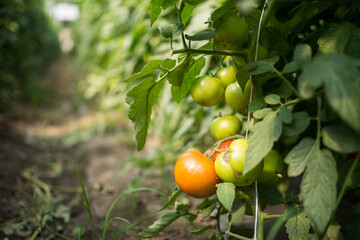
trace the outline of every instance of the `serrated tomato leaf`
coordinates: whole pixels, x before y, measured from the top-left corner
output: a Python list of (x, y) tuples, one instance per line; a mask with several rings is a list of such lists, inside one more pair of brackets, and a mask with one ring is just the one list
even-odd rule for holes
[(230, 212), (232, 208), (233, 203), (235, 198), (235, 186), (233, 183), (225, 182), (217, 185), (217, 196), (219, 200), (225, 208), (226, 209)]
[(288, 153), (284, 160), (284, 162), (288, 164), (289, 165), (288, 170), (288, 176), (293, 177), (298, 176), (304, 171), (307, 164), (315, 155), (316, 153), (316, 147), (315, 140), (311, 138), (304, 138)]
[(328, 125), (322, 129), (322, 134), (323, 138), (322, 138), (324, 145), (330, 149), (338, 152), (347, 153), (351, 153), (360, 151), (360, 138), (351, 130), (345, 126), (335, 125)]
[(281, 119), (275, 111), (266, 115), (263, 120), (255, 124), (253, 128), (253, 133), (249, 137), (248, 143), (248, 147), (246, 151), (246, 157), (244, 166), (243, 175), (247, 173), (257, 166), (272, 148), (274, 144), (274, 141), (278, 140), (281, 134), (282, 130), (282, 123)]
[(193, 82), (195, 79), (200, 73), (205, 64), (205, 58), (202, 57), (196, 61), (191, 61), (190, 66), (184, 76), (181, 86), (172, 86), (171, 91), (173, 97), (176, 102), (180, 102), (188, 93), (191, 87)]
[(125, 80), (125, 82), (130, 82), (142, 77), (146, 76), (150, 74), (156, 69), (158, 69), (162, 61), (160, 60), (152, 60), (145, 65), (141, 71), (134, 74)]
[(162, 89), (165, 81), (155, 82), (152, 77), (148, 77), (137, 85), (128, 92), (126, 96), (126, 103), (130, 105), (128, 116), (133, 122), (136, 136), (137, 149), (140, 150), (144, 147), (146, 141), (147, 133), (149, 127), (152, 110), (153, 105), (157, 102), (160, 92)]
[(296, 211), (296, 215), (293, 216), (288, 219), (285, 225), (286, 229), (287, 234), (288, 232), (289, 239), (297, 239), (297, 238), (309, 233), (310, 227), (310, 222), (305, 213), (303, 208), (297, 208)]
[(339, 115), (341, 119), (354, 129), (356, 132), (360, 133), (360, 82), (360, 61), (347, 55), (333, 54), (324, 54), (313, 58), (313, 60), (305, 64), (298, 81), (298, 86), (301, 96), (305, 98), (309, 98), (312, 97), (316, 89), (324, 85), (326, 98), (332, 109)]
[(300, 188), (300, 196), (303, 201), (306, 214), (310, 220), (313, 227), (318, 234), (323, 234), (326, 230), (328, 224), (330, 220), (335, 207), (337, 191), (336, 185), (338, 176), (336, 166), (336, 162), (331, 152), (325, 149), (321, 150), (317, 149), (313, 151), (312, 156), (308, 158), (307, 167), (302, 180)]
[(244, 66), (243, 69), (245, 69), (249, 70), (248, 73), (248, 75), (258, 75), (266, 73), (273, 73), (275, 68), (274, 65), (276, 63), (280, 60), (279, 56), (274, 56), (274, 57), (263, 60), (253, 62)]
[(292, 120), (290, 123), (286, 124), (283, 125), (283, 131), (282, 135), (285, 136), (293, 136), (297, 135), (301, 133), (309, 126), (310, 122), (310, 118), (307, 112), (301, 111), (303, 112), (297, 112), (292, 114)]

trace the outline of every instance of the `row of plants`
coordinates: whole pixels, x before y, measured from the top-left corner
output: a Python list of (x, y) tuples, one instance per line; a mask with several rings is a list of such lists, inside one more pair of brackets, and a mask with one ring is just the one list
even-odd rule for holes
[(16, 99), (23, 98), (33, 104), (39, 104), (45, 101), (48, 96), (46, 93), (46, 87), (39, 82), (39, 78), (48, 65), (60, 55), (60, 45), (52, 22), (45, 12), (45, 8), (44, 1), (32, 0), (21, 0), (19, 1), (2, 1), (0, 5), (0, 50), (1, 54), (0, 59), (0, 107), (5, 107)]

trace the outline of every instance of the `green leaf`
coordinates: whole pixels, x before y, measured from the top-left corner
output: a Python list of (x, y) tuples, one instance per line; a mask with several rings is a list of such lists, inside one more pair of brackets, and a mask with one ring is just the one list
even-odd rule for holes
[(163, 0), (151, 0), (151, 26), (159, 16), (162, 10), (162, 6)]
[(279, 96), (276, 94), (270, 94), (266, 96), (265, 96), (264, 100), (267, 104), (272, 105), (276, 105), (281, 103), (281, 101), (280, 96)]
[(299, 208), (301, 209), (296, 209), (296, 215), (293, 216), (288, 219), (285, 225), (286, 229), (286, 231), (288, 234), (290, 240), (296, 239), (300, 237), (309, 233), (310, 227), (310, 222), (309, 220), (304, 212), (303, 208)]
[(262, 107), (266, 106), (266, 103), (263, 97), (258, 97), (254, 99), (249, 103), (248, 108), (248, 110), (252, 113), (258, 110), (264, 108)]
[(179, 103), (188, 93), (191, 87), (193, 82), (195, 79), (200, 73), (205, 64), (205, 58), (203, 57), (195, 61), (190, 63), (190, 66), (184, 76), (184, 78), (181, 86), (180, 87), (174, 86), (173, 85), (171, 89), (172, 95), (175, 101)]
[(316, 153), (316, 147), (315, 140), (311, 138), (304, 138), (288, 153), (284, 160), (284, 162), (288, 164), (289, 165), (288, 170), (288, 175), (289, 177), (293, 177), (298, 176), (304, 171), (307, 164), (311, 159), (315, 157)]
[(207, 225), (199, 229), (188, 229), (190, 233), (191, 232), (193, 234), (200, 234), (208, 230), (213, 228), (213, 226), (209, 225)]
[(331, 152), (325, 149), (324, 150), (316, 149), (315, 153), (307, 162), (307, 167), (300, 186), (300, 195), (304, 205), (306, 214), (310, 220), (312, 225), (316, 232), (320, 234), (324, 233), (329, 222), (336, 203), (336, 195), (337, 193), (336, 186), (338, 175), (337, 176), (336, 162)]
[(193, 12), (196, 6), (197, 5), (191, 5), (186, 3), (181, 13), (181, 18), (184, 25), (186, 26), (193, 15)]
[(246, 202), (245, 199), (240, 199), (236, 201), (235, 201), (232, 207), (231, 214), (231, 218), (230, 223), (237, 223), (241, 222), (245, 215), (246, 206)]
[(266, 27), (264, 31), (261, 34), (262, 43), (268, 48), (272, 50), (276, 51), (277, 54), (282, 55), (286, 55), (290, 52), (291, 48), (290, 47), (289, 42), (277, 28), (273, 27)]
[(161, 63), (160, 67), (164, 69), (170, 70), (171, 69), (176, 65), (176, 60), (168, 58), (165, 58)]
[(152, 73), (154, 70), (159, 68), (161, 63), (161, 60), (152, 60), (145, 65), (141, 71), (134, 74), (130, 77), (125, 80), (125, 82), (130, 82), (142, 77), (146, 76)]
[(278, 62), (280, 58), (278, 56), (274, 56), (274, 57), (259, 61), (256, 61), (246, 65), (246, 66), (243, 67), (244, 69), (248, 69), (248, 75), (258, 75), (266, 73), (273, 73), (275, 68), (274, 65), (274, 64)]
[(243, 92), (244, 92), (245, 86), (246, 84), (249, 79), (249, 75), (247, 74), (248, 70), (248, 69), (241, 68), (241, 70), (240, 68), (236, 74), (236, 78), (239, 85)]
[(337, 112), (341, 119), (354, 129), (356, 132), (360, 133), (360, 83), (360, 61), (354, 58), (345, 55), (333, 54), (328, 54), (315, 57), (312, 61), (306, 64), (303, 68), (303, 72), (299, 77), (298, 86), (300, 93), (304, 98), (308, 98), (312, 96), (316, 88), (317, 88), (324, 84), (326, 97), (329, 104), (335, 112)]
[(182, 190), (180, 189), (178, 189), (174, 191), (171, 195), (167, 202), (160, 208), (154, 211), (155, 212), (161, 211), (168, 207), (169, 206), (174, 203), (177, 198), (182, 192)]
[(260, 199), (265, 201), (270, 205), (276, 205), (284, 203), (284, 201), (282, 197), (282, 194), (274, 187), (263, 186), (259, 186), (258, 190)]
[(217, 196), (222, 205), (230, 212), (232, 208), (233, 203), (235, 198), (235, 186), (233, 183), (225, 182), (217, 185)]
[(319, 49), (318, 51), (322, 53), (337, 53), (346, 54), (350, 55), (359, 59), (360, 57), (360, 29), (354, 25), (348, 22), (346, 22), (339, 24), (331, 24), (329, 28), (324, 32), (318, 40)]
[(168, 213), (162, 216), (145, 230), (141, 232), (138, 234), (141, 239), (144, 238), (150, 238), (155, 236), (159, 233), (166, 227), (176, 220), (177, 219), (182, 216), (180, 213)]
[(128, 92), (126, 96), (126, 103), (130, 104), (130, 109), (128, 115), (129, 119), (131, 119), (134, 125), (135, 134), (136, 134), (137, 149), (140, 150), (144, 147), (146, 141), (147, 133), (149, 127), (152, 110), (153, 105), (157, 102), (160, 92), (162, 89), (165, 81), (154, 82), (153, 78), (149, 77), (144, 80)]
[(228, 5), (224, 5), (226, 6), (222, 6), (214, 11), (211, 15), (211, 21), (213, 21), (214, 22), (225, 14), (229, 12), (233, 7), (234, 9), (234, 6)]
[(279, 115), (283, 123), (288, 124), (292, 122), (293, 118), (292, 112), (286, 107), (285, 106), (281, 106), (279, 109)]
[(178, 2), (178, 0), (161, 0), (162, 4), (161, 2), (161, 5), (164, 10), (168, 8), (168, 7), (175, 6)]
[(246, 157), (245, 161), (243, 174), (247, 173), (257, 166), (272, 148), (274, 144), (274, 141), (278, 140), (281, 134), (282, 130), (282, 123), (280, 117), (274, 112), (266, 115), (266, 117), (261, 121), (254, 125), (253, 132), (250, 136), (248, 142), (248, 147), (246, 151)]
[(285, 99), (289, 98), (292, 94), (292, 91), (290, 87), (283, 81), (282, 81), (278, 87), (276, 89), (277, 94), (280, 94), (278, 95)]
[(166, 77), (171, 85), (178, 87), (181, 86), (184, 78), (184, 76), (187, 71), (191, 61), (192, 60), (190, 56), (185, 56), (185, 60), (184, 57), (178, 59), (180, 63), (179, 64), (171, 73), (170, 71), (167, 77)]
[(269, 108), (265, 108), (258, 110), (253, 113), (253, 117), (257, 119), (263, 119), (267, 115), (273, 112), (273, 110)]
[(159, 30), (163, 37), (168, 38), (172, 38), (173, 34), (173, 29), (171, 25), (160, 25), (159, 28)]
[(330, 149), (339, 152), (346, 153), (350, 153), (360, 151), (360, 140), (358, 136), (352, 131), (346, 127), (344, 126), (332, 125), (328, 125), (322, 129), (322, 137), (324, 145)]
[(201, 3), (207, 1), (205, 0), (186, 0), (187, 3), (191, 5), (197, 5)]
[(295, 61), (297, 66), (301, 67), (305, 64), (311, 60), (312, 55), (312, 51), (310, 45), (302, 43), (297, 45), (294, 51), (294, 59)]
[(190, 36), (190, 35), (185, 34), (186, 39), (193, 41), (197, 41), (208, 40), (214, 37), (217, 33), (216, 29), (212, 28), (208, 28), (201, 31), (196, 33), (196, 34)]
[(291, 123), (283, 125), (283, 131), (282, 135), (285, 136), (293, 136), (297, 135), (301, 133), (309, 126), (310, 122), (310, 118), (307, 112), (301, 111), (303, 112), (299, 112), (293, 113), (293, 115)]
[(295, 72), (299, 70), (299, 66), (298, 66), (297, 62), (293, 61), (288, 63), (287, 63), (284, 68), (282, 72), (282, 73), (287, 74), (285, 73), (290, 73)]

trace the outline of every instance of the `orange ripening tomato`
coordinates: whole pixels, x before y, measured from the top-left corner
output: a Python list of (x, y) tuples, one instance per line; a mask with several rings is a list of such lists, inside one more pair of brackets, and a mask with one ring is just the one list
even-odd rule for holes
[[(222, 143), (219, 147), (219, 149), (225, 149), (229, 147), (230, 145), (235, 139), (231, 140), (229, 140)], [(215, 158), (222, 152), (217, 151), (211, 158), (213, 160), (217, 159)]]
[(189, 195), (196, 198), (206, 198), (211, 196), (216, 193), (216, 185), (221, 181), (216, 174), (214, 166), (214, 162), (210, 159), (204, 156), (202, 153), (194, 151), (188, 151), (180, 156), (177, 161), (175, 165), (174, 172), (175, 180), (180, 189)]

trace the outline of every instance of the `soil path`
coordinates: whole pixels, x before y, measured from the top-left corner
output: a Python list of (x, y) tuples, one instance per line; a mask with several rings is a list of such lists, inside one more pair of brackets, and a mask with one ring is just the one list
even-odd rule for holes
[[(109, 215), (123, 218), (133, 223), (148, 216), (165, 202), (164, 198), (154, 191), (136, 191), (132, 194), (123, 194), (126, 190), (130, 191), (140, 187), (151, 186), (166, 194), (170, 193), (173, 180), (171, 167), (147, 166), (141, 163), (146, 157), (146, 149), (140, 153), (135, 151), (130, 121), (126, 117), (126, 113), (113, 112), (101, 113), (91, 110), (84, 104), (78, 104), (77, 83), (83, 76), (74, 66), (71, 57), (64, 56), (51, 65), (41, 81), (49, 87), (53, 102), (40, 107), (34, 107), (26, 103), (16, 103), (7, 113), (0, 113), (0, 196), (0, 238), (19, 239), (74, 239), (80, 235), (84, 239), (101, 239), (105, 215), (117, 195), (123, 193)], [(183, 225), (183, 221), (176, 221), (154, 239), (195, 239), (202, 238), (190, 234)], [(94, 235), (92, 236), (89, 218), (85, 205), (76, 169), (78, 165), (88, 195), (94, 224)], [(108, 232), (116, 232), (128, 223), (114, 221)], [(128, 231), (116, 239), (134, 239), (134, 231)]]

